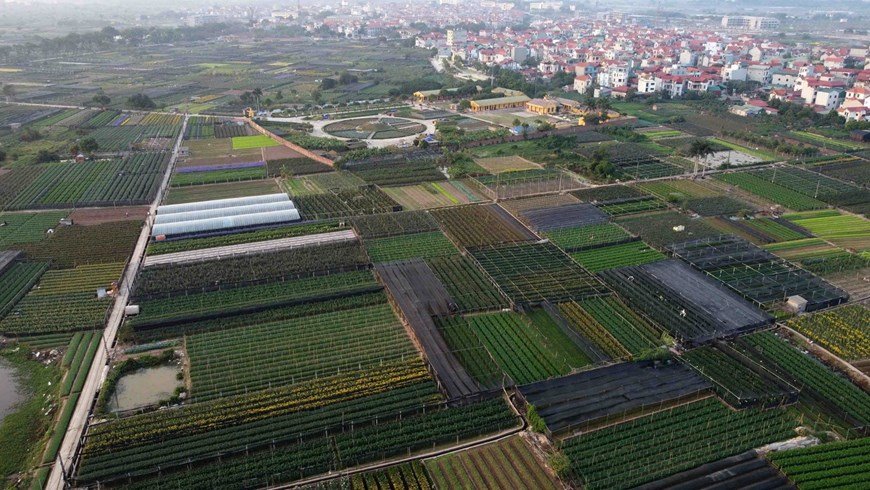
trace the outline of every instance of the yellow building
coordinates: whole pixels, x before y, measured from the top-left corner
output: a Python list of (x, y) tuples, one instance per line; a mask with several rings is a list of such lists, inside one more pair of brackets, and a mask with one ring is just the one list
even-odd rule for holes
[(541, 115), (549, 115), (559, 113), (560, 104), (553, 100), (536, 98), (528, 101), (525, 105), (526, 110)]
[(506, 97), (490, 99), (474, 100), (470, 102), (471, 106), (471, 111), (475, 112), (522, 107), (531, 99), (523, 94), (518, 96)]

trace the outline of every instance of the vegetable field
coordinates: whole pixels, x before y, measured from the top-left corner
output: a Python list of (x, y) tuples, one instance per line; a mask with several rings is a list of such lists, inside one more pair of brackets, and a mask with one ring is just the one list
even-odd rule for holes
[(826, 204), (809, 196), (802, 194), (791, 189), (769, 181), (750, 173), (727, 173), (715, 175), (715, 178), (722, 181), (740, 188), (793, 210), (798, 211), (826, 208)]
[(506, 308), (508, 304), (495, 287), (474, 264), (471, 260), (464, 256), (454, 255), (432, 258), (427, 261), (430, 267), (457, 303), (461, 311), (466, 312)]
[(798, 213), (785, 216), (788, 220), (808, 230), (815, 235), (841, 247), (861, 251), (870, 251), (870, 221), (858, 216), (843, 214), (835, 210), (827, 211)]
[(496, 205), (473, 205), (439, 210), (432, 213), (436, 220), (441, 224), (447, 235), (453, 238), (454, 242), (464, 247), (471, 247), (504, 243), (512, 243), (526, 241), (535, 237), (512, 217)]
[(662, 344), (660, 330), (632, 311), (620, 300), (614, 296), (606, 296), (604, 297), (587, 299), (580, 302), (580, 306), (598, 323), (602, 326), (632, 355), (636, 356)]
[(16, 244), (37, 242), (47, 237), (46, 230), (58, 228), (60, 219), (67, 217), (67, 212), (45, 212), (43, 213), (0, 213), (0, 223), (5, 223), (0, 229), (0, 248), (6, 248)]
[(707, 399), (563, 441), (563, 451), (570, 461), (575, 481), (590, 490), (602, 488), (613, 489), (628, 488), (729, 456), (772, 442), (793, 437), (795, 424), (782, 410), (732, 412), (716, 399)]
[(568, 228), (545, 232), (544, 235), (564, 251), (569, 252), (575, 252), (596, 247), (602, 245), (623, 243), (633, 239), (629, 233), (617, 225), (610, 223), (601, 224)]
[(48, 267), (48, 263), (36, 262), (15, 262), (0, 274), (0, 318), (3, 318), (13, 307), (30, 289), (39, 279)]

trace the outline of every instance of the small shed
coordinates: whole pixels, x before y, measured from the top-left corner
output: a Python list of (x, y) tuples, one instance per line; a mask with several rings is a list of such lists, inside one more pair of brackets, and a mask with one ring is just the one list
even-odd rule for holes
[(850, 132), (850, 139), (855, 141), (866, 142), (870, 142), (870, 131), (866, 130), (854, 130)]
[(796, 314), (805, 312), (808, 301), (803, 297), (798, 295), (794, 295), (789, 297), (786, 304), (786, 309)]

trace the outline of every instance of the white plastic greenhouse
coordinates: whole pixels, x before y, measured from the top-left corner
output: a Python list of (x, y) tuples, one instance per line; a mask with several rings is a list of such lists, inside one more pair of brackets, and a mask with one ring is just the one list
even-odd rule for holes
[(221, 208), (163, 214), (158, 214), (155, 219), (155, 224), (177, 223), (187, 221), (193, 221), (205, 219), (243, 215), (296, 209), (293, 201), (287, 201)]
[(287, 223), (300, 220), (300, 215), (297, 209), (290, 209), (286, 210), (265, 212), (223, 217), (210, 218), (172, 223), (158, 224), (154, 225), (151, 232), (151, 237), (167, 237), (213, 231), (273, 224)]
[(265, 195), (203, 201), (181, 204), (166, 205), (158, 207), (156, 212), (158, 216), (163, 215), (176, 213), (228, 208), (235, 207), (289, 201), (290, 199), (286, 193), (279, 193)]

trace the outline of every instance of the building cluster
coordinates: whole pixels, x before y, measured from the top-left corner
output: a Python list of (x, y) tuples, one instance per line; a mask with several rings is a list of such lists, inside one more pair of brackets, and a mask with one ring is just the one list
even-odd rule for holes
[[(783, 45), (758, 33), (725, 32), (654, 28), (638, 25), (621, 25), (606, 21), (583, 19), (537, 21), (521, 32), (506, 28), (472, 32), (458, 29), (421, 34), (416, 37), (417, 47), (437, 50), (438, 56), (457, 64), (487, 69), (493, 67), (520, 72), (529, 79), (550, 79), (559, 72), (574, 74), (574, 81), (566, 90), (603, 96), (625, 97), (630, 94), (647, 95), (656, 94), (676, 98), (686, 96), (690, 91), (731, 95), (733, 90), (754, 89), (762, 100), (777, 99), (803, 104), (820, 113), (836, 111), (848, 119), (863, 119), (870, 114), (870, 99), (865, 95), (870, 88), (870, 53), (867, 46), (822, 46), (814, 44)], [(763, 101), (755, 100), (736, 110), (748, 115), (773, 110)], [(739, 20), (756, 29), (770, 29), (776, 19), (746, 17)], [(730, 17), (721, 21), (732, 28), (738, 21)]]

